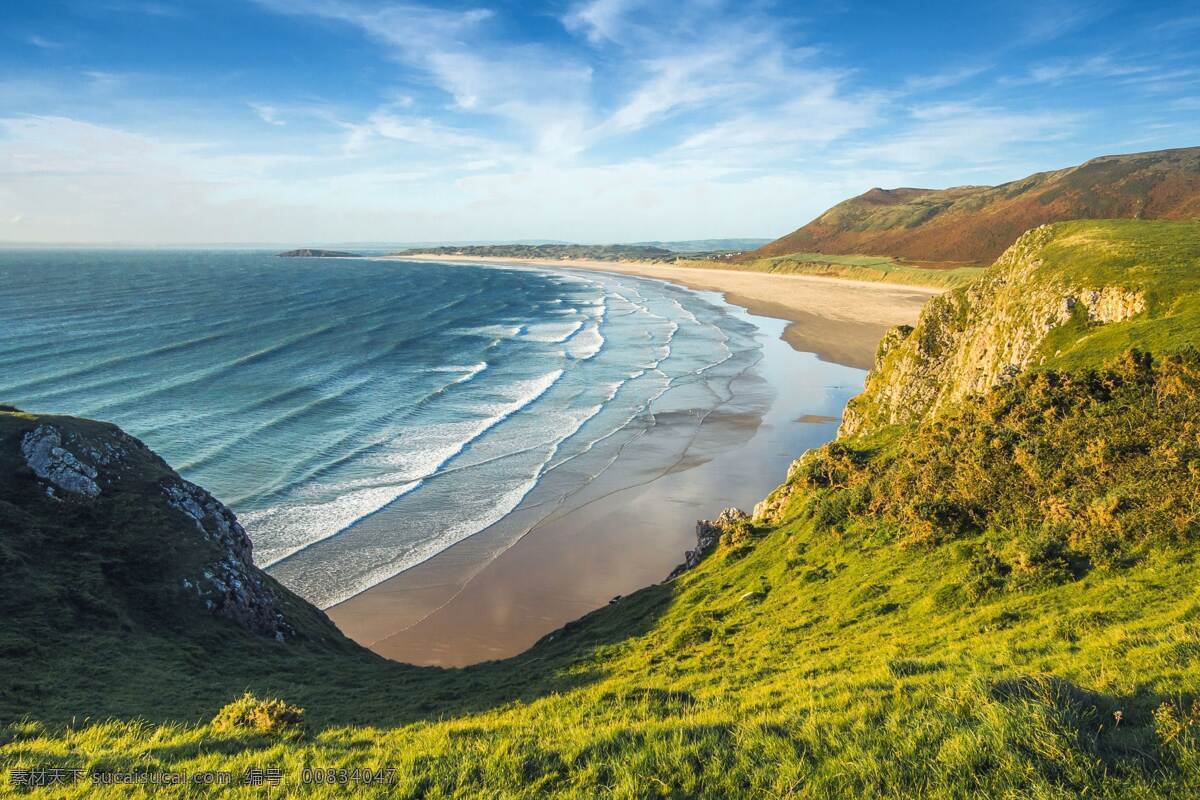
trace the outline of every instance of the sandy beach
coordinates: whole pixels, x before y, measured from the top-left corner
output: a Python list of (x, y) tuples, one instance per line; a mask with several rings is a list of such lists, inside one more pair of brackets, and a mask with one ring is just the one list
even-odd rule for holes
[(858, 392), (880, 336), (890, 325), (914, 322), (924, 301), (936, 291), (841, 280), (640, 264), (574, 261), (534, 265), (603, 270), (669, 280), (703, 291), (719, 292), (759, 327), (763, 336), (763, 361), (737, 383), (734, 398), (698, 423), (687, 409), (661, 410), (658, 423), (586, 490), (550, 504), (532, 501), (494, 525), (394, 577), (326, 611), (346, 634), (386, 657), (415, 664), (457, 666), (515, 655), (561, 625), (640, 587), (661, 581), (695, 543), (695, 522), (732, 505), (748, 510), (782, 480), (793, 457), (833, 437), (844, 401)]
[(389, 256), (388, 258), (402, 260), (508, 263), (527, 266), (551, 266), (629, 274), (665, 280), (695, 289), (721, 292), (727, 302), (746, 308), (754, 314), (788, 321), (782, 337), (798, 350), (815, 353), (825, 360), (866, 369), (871, 366), (877, 343), (890, 326), (914, 323), (925, 301), (946, 289), (802, 275), (791, 275), (712, 268), (686, 267), (646, 262), (615, 262), (592, 260), (538, 260), (435, 255)]

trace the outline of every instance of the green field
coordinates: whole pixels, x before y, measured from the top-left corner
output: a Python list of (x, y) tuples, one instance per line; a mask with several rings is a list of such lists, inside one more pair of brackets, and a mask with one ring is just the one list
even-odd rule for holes
[(787, 274), (799, 274), (940, 288), (952, 288), (966, 284), (983, 273), (983, 268), (966, 266), (935, 267), (912, 264), (888, 257), (857, 255), (843, 255), (816, 253), (797, 253), (784, 256), (758, 259), (746, 262), (728, 261), (689, 261), (684, 265), (705, 268), (715, 268)]

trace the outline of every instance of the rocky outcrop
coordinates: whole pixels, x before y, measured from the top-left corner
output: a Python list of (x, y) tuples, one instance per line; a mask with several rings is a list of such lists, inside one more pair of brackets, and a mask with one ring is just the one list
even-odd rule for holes
[(291, 630), (277, 606), (277, 599), (266, 585), (258, 570), (253, 568), (251, 540), (232, 512), (200, 487), (182, 479), (165, 482), (162, 489), (169, 505), (189, 518), (199, 532), (220, 549), (222, 556), (204, 567), (198, 576), (181, 578), (181, 584), (184, 589), (197, 595), (209, 611), (232, 620), (251, 631), (283, 640)]
[(83, 449), (74, 434), (67, 434), (65, 442), (63, 432), (55, 426), (42, 424), (22, 437), (20, 448), (27, 465), (38, 477), (50, 484), (47, 488), (47, 494), (53, 497), (56, 489), (70, 493), (94, 498), (100, 495), (101, 489), (97, 482), (98, 472), (94, 462), (107, 464), (124, 453), (113, 450), (110, 445), (102, 451), (89, 447), (86, 461), (81, 458)]
[[(211, 613), (231, 620), (249, 631), (282, 640), (294, 632), (281, 611), (279, 598), (269, 580), (253, 565), (251, 540), (232, 512), (203, 489), (179, 477), (157, 455), (137, 439), (112, 426), (60, 417), (44, 417), (16, 439), (23, 461), (43, 486), (42, 493), (52, 501), (93, 505), (98, 519), (103, 519), (112, 503), (136, 497), (149, 520), (162, 513), (183, 515), (178, 525), (159, 527), (152, 542), (131, 548), (131, 557), (139, 556), (147, 546), (174, 549), (181, 546), (199, 557), (177, 563), (178, 571), (173, 578), (176, 590)], [(203, 547), (172, 538), (198, 534), (203, 538)], [(164, 578), (155, 574), (146, 580)]]
[(756, 522), (766, 524), (774, 524), (779, 522), (791, 496), (796, 487), (793, 478), (809, 459), (816, 457), (818, 450), (809, 450), (790, 464), (785, 481), (754, 507), (752, 518)]
[(900, 327), (889, 332), (882, 341), (863, 393), (848, 403), (838, 436), (862, 433), (883, 425), (916, 421), (948, 403), (982, 393), (1045, 359), (1044, 345), (1051, 332), (1074, 319), (1089, 325), (1109, 324), (1135, 316), (1147, 308), (1143, 293), (1113, 285), (1087, 286), (1071, 282), (1043, 269), (1043, 250), (1055, 238), (1055, 225), (1038, 227), (1022, 235), (978, 282), (930, 300), (914, 328)]
[(731, 528), (735, 523), (749, 519), (749, 515), (733, 506), (723, 510), (715, 520), (698, 520), (696, 524), (697, 548), (685, 551), (685, 559), (683, 563), (676, 567), (668, 577), (668, 581), (698, 565), (705, 555), (714, 548), (720, 539), (721, 535)]

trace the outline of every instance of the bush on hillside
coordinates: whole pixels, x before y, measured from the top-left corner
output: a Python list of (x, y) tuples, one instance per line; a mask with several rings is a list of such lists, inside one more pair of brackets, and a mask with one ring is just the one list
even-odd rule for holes
[(247, 691), (243, 696), (223, 707), (212, 720), (213, 728), (220, 731), (249, 731), (257, 733), (294, 735), (302, 732), (304, 724), (304, 712), (302, 708), (290, 705), (279, 699), (259, 699)]
[(1091, 566), (1118, 566), (1148, 547), (1176, 544), (1200, 538), (1200, 353), (1193, 349), (1158, 360), (1137, 351), (1127, 352), (1104, 369), (1081, 372), (1030, 372), (984, 396), (964, 402), (919, 427), (898, 430), (870, 451), (854, 440), (836, 442), (808, 456), (792, 476), (818, 531), (857, 532), (890, 539), (906, 546), (929, 546), (984, 535), (999, 547), (973, 558), (965, 591), (976, 599), (1003, 587), (1020, 588), (1048, 585), (1078, 578)]

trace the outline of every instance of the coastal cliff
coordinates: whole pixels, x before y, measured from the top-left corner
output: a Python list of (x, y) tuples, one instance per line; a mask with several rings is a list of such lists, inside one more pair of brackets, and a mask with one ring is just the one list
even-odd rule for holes
[(234, 630), (282, 644), (300, 638), (342, 639), (340, 633), (320, 614), (254, 566), (251, 541), (233, 513), (203, 489), (182, 478), (142, 442), (112, 425), (69, 417), (27, 414), (8, 406), (0, 410), (0, 510), (4, 523), (3, 552), (5, 568), (0, 575), (0, 604), (9, 620), (25, 620), (26, 626), (9, 631), (10, 642), (35, 635), (38, 619), (54, 618), (59, 626), (86, 623), (94, 630), (154, 628), (162, 623), (210, 626), (222, 620)]
[(889, 331), (882, 340), (864, 392), (847, 405), (839, 434), (845, 436), (867, 432), (881, 426), (918, 421), (948, 404), (985, 392), (1031, 367), (1049, 363), (1062, 352), (1050, 350), (1051, 333), (1074, 321), (1081, 330), (1128, 320), (1147, 310), (1146, 290), (1136, 278), (1123, 273), (1082, 275), (1057, 269), (1063, 254), (1046, 255), (1055, 246), (1085, 250), (1105, 243), (1085, 236), (1072, 245), (1072, 237), (1080, 235), (1078, 224), (1043, 225), (1022, 235), (978, 281), (930, 300), (915, 327), (902, 326)]

